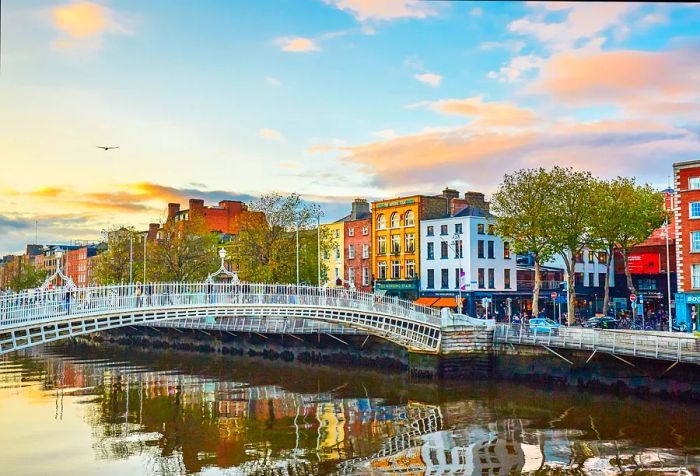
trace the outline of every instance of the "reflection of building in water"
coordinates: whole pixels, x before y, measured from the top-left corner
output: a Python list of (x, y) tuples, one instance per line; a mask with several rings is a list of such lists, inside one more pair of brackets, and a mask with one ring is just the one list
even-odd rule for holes
[(320, 454), (321, 460), (338, 460), (345, 456), (344, 452), (345, 434), (345, 413), (343, 407), (342, 402), (327, 402), (318, 404), (316, 414), (319, 423), (318, 434), (318, 447)]

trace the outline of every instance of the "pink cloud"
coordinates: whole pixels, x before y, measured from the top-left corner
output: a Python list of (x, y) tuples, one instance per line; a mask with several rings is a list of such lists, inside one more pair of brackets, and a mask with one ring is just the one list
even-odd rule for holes
[(481, 96), (461, 99), (449, 99), (427, 102), (417, 103), (412, 107), (426, 107), (437, 112), (450, 115), (455, 115), (474, 118), (475, 122), (471, 125), (476, 125), (489, 127), (494, 126), (519, 126), (531, 124), (536, 121), (536, 115), (531, 111), (527, 109), (523, 109), (512, 103), (506, 102), (484, 102)]
[(318, 51), (320, 51), (320, 48), (314, 40), (310, 38), (300, 37), (285, 37), (283, 38), (278, 38), (276, 43), (280, 44), (282, 50), (286, 52), (303, 53)]
[(369, 21), (384, 21), (393, 20), (401, 18), (416, 18), (421, 19), (438, 14), (433, 3), (411, 0), (326, 0), (326, 2), (333, 5), (337, 8), (350, 13), (360, 22)]

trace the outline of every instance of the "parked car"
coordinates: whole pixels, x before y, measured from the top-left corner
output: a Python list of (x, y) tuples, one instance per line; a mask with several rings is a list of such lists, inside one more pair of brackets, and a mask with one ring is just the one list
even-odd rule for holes
[(586, 328), (612, 329), (618, 328), (619, 321), (609, 316), (603, 316), (599, 317), (594, 317), (587, 320), (582, 323), (582, 326)]
[(547, 318), (534, 318), (529, 320), (529, 329), (530, 333), (539, 334), (549, 334), (550, 332), (554, 335), (558, 335), (558, 328), (563, 327), (555, 321)]

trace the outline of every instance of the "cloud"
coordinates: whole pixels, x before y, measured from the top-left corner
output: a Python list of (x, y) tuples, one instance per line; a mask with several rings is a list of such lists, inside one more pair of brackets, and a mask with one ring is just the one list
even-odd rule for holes
[(102, 35), (106, 33), (129, 33), (129, 29), (125, 26), (123, 21), (118, 20), (114, 10), (102, 5), (90, 2), (76, 2), (58, 6), (51, 9), (51, 20), (55, 28), (67, 35), (54, 41), (54, 46), (58, 48), (89, 47), (100, 48)]
[(411, 0), (325, 0), (328, 4), (332, 5), (341, 10), (349, 13), (357, 20), (361, 22), (372, 21), (377, 22), (394, 20), (402, 18), (412, 18), (423, 19), (437, 14), (434, 3)]
[(483, 50), (488, 51), (501, 48), (509, 50), (513, 53), (519, 53), (526, 45), (526, 43), (522, 41), (508, 40), (493, 42), (482, 42), (478, 47)]
[(419, 73), (414, 75), (415, 79), (425, 84), (427, 84), (433, 87), (438, 87), (441, 83), (443, 78), (441, 75), (433, 73)]
[(305, 53), (319, 51), (322, 50), (313, 39), (304, 37), (282, 37), (284, 38), (279, 38), (275, 41), (281, 46), (282, 51), (298, 53)]
[(258, 136), (263, 139), (275, 141), (280, 141), (284, 140), (282, 133), (276, 130), (267, 128), (263, 128), (258, 131)]
[(461, 99), (449, 99), (434, 101), (428, 101), (414, 104), (409, 107), (424, 107), (440, 113), (475, 118), (473, 126), (492, 127), (523, 126), (532, 124), (537, 121), (537, 117), (531, 110), (519, 108), (516, 104), (505, 102), (484, 102), (481, 96)]
[(392, 129), (386, 129), (378, 131), (377, 131), (372, 134), (373, 136), (384, 139), (392, 139), (396, 137), (397, 136), (394, 130)]
[(479, 17), (483, 15), (483, 11), (482, 9), (478, 7), (475, 7), (470, 10), (470, 15), (475, 17)]
[[(639, 8), (640, 4), (611, 2), (607, 3), (595, 2), (532, 2), (528, 4), (535, 10), (536, 14), (513, 20), (507, 28), (514, 33), (533, 37), (552, 50), (563, 50), (575, 47), (579, 41), (593, 38), (621, 24), (626, 16)], [(547, 17), (553, 13), (557, 15), (565, 14), (565, 18), (560, 21), (547, 21)]]
[(278, 87), (282, 85), (281, 81), (274, 77), (268, 76), (264, 78), (266, 84), (270, 86), (273, 86)]
[(499, 71), (492, 71), (487, 74), (487, 77), (491, 79), (497, 79), (499, 82), (508, 83), (516, 82), (523, 79), (524, 75), (529, 71), (538, 69), (543, 63), (543, 59), (534, 55), (525, 55), (523, 56), (517, 56), (513, 58), (506, 64), (499, 69)]

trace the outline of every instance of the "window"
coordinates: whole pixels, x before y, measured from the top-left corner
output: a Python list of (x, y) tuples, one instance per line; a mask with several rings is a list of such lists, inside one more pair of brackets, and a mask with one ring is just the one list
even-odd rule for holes
[(434, 243), (430, 242), (427, 245), (427, 259), (429, 260), (433, 260), (434, 258)]
[(362, 234), (363, 236), (367, 236), (369, 233), (369, 227), (367, 226), (363, 226), (362, 229)]
[(415, 260), (407, 260), (406, 263), (406, 278), (409, 279), (414, 279), (415, 277)]
[(490, 235), (494, 235), (495, 233), (495, 225), (493, 224), (489, 224), (487, 227), (487, 234)]
[(599, 263), (602, 264), (606, 264), (607, 262), (608, 253), (603, 251), (604, 252), (598, 252), (597, 257)]
[(691, 233), (691, 252), (700, 252), (700, 232), (696, 231), (692, 232)]
[(583, 252), (577, 252), (575, 256), (575, 262), (578, 263), (583, 263)]
[(578, 286), (584, 284), (584, 273), (580, 272), (576, 272), (574, 278), (574, 284)]
[(511, 287), (511, 270), (509, 269), (504, 269), (504, 288), (506, 289), (510, 289)]
[(448, 225), (441, 225), (441, 233), (439, 234), (443, 235), (443, 236), (448, 234)]
[(477, 233), (480, 234), (484, 234), (485, 232), (485, 225), (481, 223), (477, 225)]
[(369, 270), (367, 267), (363, 267), (362, 270), (362, 282), (363, 286), (368, 286), (369, 284)]
[(455, 270), (455, 289), (459, 289), (461, 285), (460, 280), (460, 270), (461, 269), (457, 268)]
[(478, 288), (480, 289), (484, 289), (485, 285), (485, 270), (482, 268), (478, 268)]
[(434, 236), (434, 227), (432, 226), (427, 226), (427, 230), (426, 235), (429, 236)]
[(455, 258), (463, 258), (463, 244), (462, 240), (458, 240), (454, 243), (456, 244), (455, 254)]
[(399, 214), (395, 212), (391, 214), (390, 223), (390, 227), (393, 228), (398, 228), (400, 225), (400, 221)]
[(400, 261), (398, 260), (392, 260), (391, 265), (391, 273), (392, 279), (399, 279), (401, 278), (400, 269)]
[(511, 259), (510, 247), (510, 243), (509, 242), (505, 242), (503, 243), (504, 247), (504, 251), (503, 255), (504, 259)]
[(350, 227), (348, 230), (348, 236), (354, 236), (354, 227)]
[(696, 264), (692, 264), (691, 284), (692, 289), (699, 289), (700, 287), (700, 265)]
[(700, 177), (689, 177), (688, 182), (688, 189), (693, 190), (700, 189)]
[(328, 250), (324, 250), (323, 253), (323, 259), (325, 260), (329, 260), (329, 255)]
[(401, 250), (400, 247), (400, 235), (396, 234), (392, 235), (391, 236), (391, 253), (394, 254), (399, 254)]
[(656, 284), (656, 280), (652, 279), (639, 279), (637, 283), (637, 289), (640, 291), (644, 290), (645, 291), (655, 291), (657, 288)]
[(361, 246), (363, 246), (362, 257), (364, 259), (368, 259), (369, 257), (369, 244), (366, 244), (366, 243)]
[(588, 286), (590, 287), (594, 287), (594, 273), (588, 273)]
[(483, 258), (485, 257), (484, 250), (484, 240), (478, 240), (477, 245), (477, 257), (479, 258)]
[(339, 230), (335, 229), (337, 230), (334, 230), (334, 236), (336, 239), (339, 238)]
[(455, 233), (458, 234), (462, 234), (463, 230), (463, 227), (461, 223), (457, 223), (456, 225), (455, 223)]
[(430, 289), (434, 289), (434, 270), (432, 269), (428, 269), (427, 272), (427, 288)]
[(349, 259), (353, 259), (355, 258), (355, 254), (354, 245), (350, 244), (348, 247), (348, 257)]
[(491, 268), (489, 269), (488, 270), (488, 285), (489, 289), (494, 289), (495, 287), (495, 269)]
[(336, 246), (335, 251), (335, 257), (336, 259), (340, 259), (340, 250), (339, 246)]
[(377, 254), (382, 255), (386, 254), (386, 249), (387, 251), (386, 244), (386, 236), (379, 236), (377, 240)]
[(488, 241), (488, 258), (491, 259), (495, 259), (494, 245), (494, 241)]
[(691, 202), (690, 205), (690, 218), (700, 218), (700, 202)]
[(387, 279), (386, 278), (387, 272), (387, 266), (386, 262), (383, 262), (383, 261), (378, 263), (378, 279), (383, 280)]
[(441, 243), (441, 259), (447, 259), (448, 257), (448, 243), (444, 241), (442, 242)]
[(404, 218), (404, 225), (407, 226), (413, 226), (415, 225), (414, 212), (410, 210), (405, 213)]
[(598, 273), (598, 285), (602, 287), (605, 286), (606, 277), (606, 273)]
[(415, 234), (413, 233), (407, 233), (405, 236), (405, 249), (407, 253), (411, 253), (415, 252)]
[(385, 215), (381, 214), (377, 217), (377, 229), (380, 230), (386, 229), (386, 219)]
[(592, 251), (588, 251), (587, 253), (588, 263), (594, 263), (594, 253)]
[(349, 268), (348, 271), (348, 282), (354, 285), (355, 281), (355, 269), (353, 268)]
[(340, 279), (340, 268), (336, 267), (335, 270), (335, 278), (336, 280)]
[(449, 287), (449, 270), (447, 269), (441, 269), (441, 288), (444, 289), (448, 289)]

